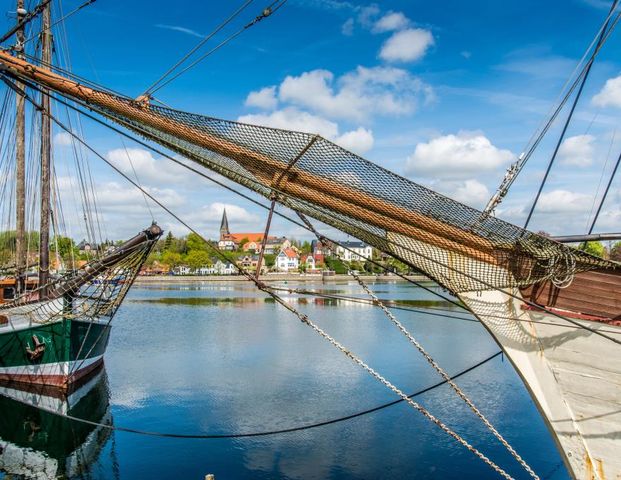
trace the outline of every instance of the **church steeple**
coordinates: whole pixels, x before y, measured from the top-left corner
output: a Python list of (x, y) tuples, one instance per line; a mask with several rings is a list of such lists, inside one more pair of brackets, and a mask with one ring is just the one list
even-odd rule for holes
[(226, 209), (224, 209), (223, 212), (220, 229), (220, 237), (221, 239), (225, 236), (230, 234), (226, 212)]

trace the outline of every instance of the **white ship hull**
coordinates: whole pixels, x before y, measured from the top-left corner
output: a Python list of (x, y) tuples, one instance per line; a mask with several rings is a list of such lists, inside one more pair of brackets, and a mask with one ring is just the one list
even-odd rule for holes
[[(542, 312), (522, 310), (523, 303), (499, 291), (469, 292), (459, 297), (468, 305), (502, 347), (524, 382), (553, 435), (570, 473), (577, 479), (621, 479), (621, 347), (608, 339), (579, 328), (555, 316)], [(581, 320), (575, 321), (621, 340), (621, 327)]]

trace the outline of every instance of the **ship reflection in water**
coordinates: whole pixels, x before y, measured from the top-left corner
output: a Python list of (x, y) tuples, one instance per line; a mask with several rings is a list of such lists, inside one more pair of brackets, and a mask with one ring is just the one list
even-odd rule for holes
[(67, 415), (107, 425), (112, 425), (112, 417), (110, 413), (108, 381), (105, 369), (102, 367), (84, 383), (72, 392), (65, 395), (41, 388), (28, 390), (18, 389), (11, 385), (0, 385), (0, 471), (11, 476), (40, 479), (69, 478), (82, 475), (88, 471), (91, 464), (97, 460), (104, 445), (110, 436), (110, 429), (68, 419), (62, 416)]

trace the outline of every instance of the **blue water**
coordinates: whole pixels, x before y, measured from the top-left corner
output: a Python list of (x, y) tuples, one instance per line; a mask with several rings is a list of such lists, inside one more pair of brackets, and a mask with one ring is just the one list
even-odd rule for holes
[[(397, 399), (392, 393), (282, 307), (266, 300), (266, 296), (244, 282), (135, 286), (116, 316), (105, 362), (110, 394), (110, 409), (114, 425), (157, 432), (209, 434), (258, 432), (292, 427), (341, 417)], [(86, 478), (167, 478), (200, 479), (212, 472), (217, 479), (307, 479), (500, 478), (494, 471), (409, 406), (402, 403), (366, 416), (305, 431), (252, 438), (224, 439), (179, 439), (137, 435), (118, 431), (102, 439), (102, 448), (87, 469)], [(294, 305), (398, 387), (410, 394), (437, 382), (439, 377), (378, 308), (358, 304), (307, 299), (286, 295)], [(541, 417), (511, 365), (499, 356), (458, 380), (459, 385), (542, 478), (555, 479), (569, 478)], [(399, 319), (451, 375), (497, 352), (499, 348), (479, 323), (396, 310)], [(415, 399), (516, 478), (530, 478), (446, 385)], [(372, 286), (379, 297), (400, 300), (435, 299), (431, 294), (404, 283), (379, 283)], [(354, 282), (328, 285), (303, 285), (345, 295), (364, 296)]]

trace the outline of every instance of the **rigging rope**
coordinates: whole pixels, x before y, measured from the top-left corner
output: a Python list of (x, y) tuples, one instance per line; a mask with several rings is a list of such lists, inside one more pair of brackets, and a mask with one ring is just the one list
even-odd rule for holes
[[(97, 422), (59, 412), (43, 405), (30, 403), (25, 400), (11, 397), (0, 391), (0, 395), (21, 403), (75, 422), (86, 424), (111, 430), (148, 436), (185, 439), (221, 439), (258, 437), (290, 433), (307, 430), (343, 422), (370, 414), (404, 402), (402, 398), (365, 410), (344, 416), (309, 424), (281, 429), (256, 432), (227, 433), (217, 434), (193, 434), (150, 431), (136, 429)], [(454, 380), (484, 365), (503, 353), (499, 351), (451, 377)], [(446, 380), (442, 380), (430, 386), (409, 395), (410, 399), (424, 394), (446, 384)]]
[[(539, 478), (532, 469), (490, 422), (456, 383), (450, 379), (449, 375), (439, 365), (424, 348), (392, 313), (384, 304), (370, 289), (357, 273), (350, 269), (349, 272), (368, 296), (370, 297), (375, 305), (379, 306), (386, 316), (399, 330), (418, 351), (432, 367), (449, 385), (452, 389), (466, 404), (471, 410), (483, 423), (487, 428), (500, 442), (514, 458), (529, 474), (534, 479), (539, 480)], [(318, 240), (321, 241), (321, 237), (307, 217), (299, 212), (297, 212), (302, 221), (310, 227), (315, 234)], [(336, 252), (338, 259), (343, 260), (341, 256)]]
[(605, 190), (598, 207), (590, 227), (588, 233), (591, 234), (605, 201), (618, 169), (621, 162), (621, 152), (618, 157)]
[[(613, 15), (612, 9), (602, 23), (591, 43), (586, 50), (576, 67), (561, 90), (561, 94), (562, 98), (545, 123), (541, 128), (534, 132), (522, 154), (518, 158), (507, 170), (506, 174), (497, 190), (488, 203), (481, 216), (482, 220), (492, 214), (495, 209), (502, 201), (508, 192), (515, 180), (530, 158), (552, 125), (579, 83), (586, 70), (588, 63), (582, 69), (579, 75), (575, 78), (567, 92), (563, 96), (562, 94), (572, 77), (584, 60), (597, 41), (601, 33), (605, 32), (605, 27), (610, 21)], [(599, 49), (595, 49), (591, 55), (591, 60), (594, 60), (599, 53), (603, 45), (607, 40), (621, 18), (621, 12), (615, 18), (607, 33), (605, 35), (602, 43)]]
[(207, 35), (196, 45), (178, 61), (159, 77), (152, 85), (147, 88), (143, 94), (143, 96), (151, 97), (151, 93), (153, 89), (169, 75), (179, 66), (183, 63), (195, 52), (199, 49), (244, 10), (254, 0), (247, 0), (239, 7), (226, 19), (214, 29), (211, 33)]
[[(557, 142), (538, 190), (530, 209), (525, 222), (524, 226), (525, 230), (529, 224), (543, 189), (545, 185), (562, 143), (578, 102), (580, 98), (592, 67), (595, 57), (595, 51), (587, 63), (580, 85), (570, 109)], [(595, 50), (597, 52), (601, 47), (605, 38), (606, 30), (609, 24), (609, 20), (607, 20), (598, 40)], [(618, 0), (614, 0), (610, 9), (609, 16), (613, 13), (618, 3)]]
[(156, 87), (151, 87), (149, 94), (151, 95), (164, 87), (195, 66), (209, 56), (236, 38), (248, 29), (258, 23), (262, 20), (270, 16), (282, 7), (288, 0), (276, 0), (267, 7), (254, 19), (236, 32), (225, 39), (213, 48), (201, 56), (193, 62)]

